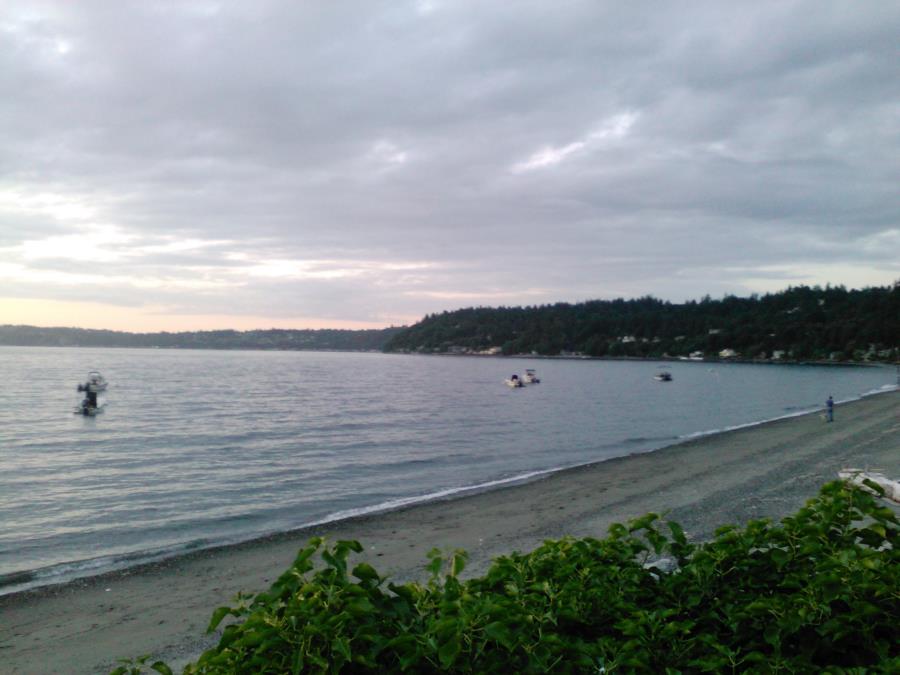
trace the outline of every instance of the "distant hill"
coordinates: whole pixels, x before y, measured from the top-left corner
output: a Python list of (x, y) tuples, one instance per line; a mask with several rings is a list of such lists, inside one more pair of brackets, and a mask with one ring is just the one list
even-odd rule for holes
[(318, 330), (281, 330), (277, 329), (242, 331), (226, 330), (187, 332), (135, 333), (115, 331), (72, 328), (45, 328), (30, 326), (2, 325), (0, 329), (0, 345), (12, 346), (117, 347), (214, 349), (305, 350), (380, 351), (390, 339), (403, 329), (393, 327), (384, 329), (352, 330), (322, 329)]
[(840, 287), (794, 287), (782, 292), (744, 298), (729, 296), (717, 301), (708, 297), (679, 305), (649, 297), (631, 300), (591, 301), (575, 304), (562, 303), (529, 307), (471, 308), (431, 315), (391, 337), (385, 350), (427, 353), (484, 353), (629, 357), (686, 357), (692, 354), (716, 358), (772, 359), (776, 360), (893, 361), (900, 359), (900, 283), (893, 286), (851, 290)]

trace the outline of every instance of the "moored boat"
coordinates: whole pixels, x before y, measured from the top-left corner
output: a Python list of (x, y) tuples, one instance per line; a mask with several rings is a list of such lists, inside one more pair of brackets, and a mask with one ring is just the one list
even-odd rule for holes
[(103, 404), (99, 402), (99, 394), (106, 391), (108, 384), (105, 378), (97, 371), (90, 371), (86, 382), (82, 384), (77, 385), (77, 392), (84, 392), (84, 397), (80, 403), (74, 410), (74, 414), (78, 414), (86, 416), (95, 416), (103, 411)]
[(509, 378), (504, 381), (506, 385), (512, 388), (519, 388), (524, 387), (524, 381), (516, 374), (514, 374)]
[(536, 373), (534, 369), (525, 369), (524, 382), (527, 384), (536, 384), (541, 382), (540, 378), (536, 376)]
[(93, 417), (101, 414), (104, 410), (104, 404), (94, 406), (84, 400), (82, 403), (73, 410), (73, 413), (77, 415), (82, 415), (88, 417)]
[(653, 377), (656, 380), (665, 382), (672, 381), (673, 378), (670, 372), (666, 371), (662, 371)]
[(106, 390), (108, 385), (107, 381), (99, 371), (90, 371), (88, 375), (88, 380), (83, 384), (79, 384), (77, 389), (79, 392), (98, 393)]

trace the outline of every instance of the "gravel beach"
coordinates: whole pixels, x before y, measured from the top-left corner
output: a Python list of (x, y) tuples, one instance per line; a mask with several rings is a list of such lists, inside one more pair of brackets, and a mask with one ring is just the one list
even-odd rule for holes
[(493, 557), (515, 550), (528, 551), (545, 540), (565, 536), (603, 536), (609, 525), (655, 511), (681, 523), (691, 538), (706, 539), (717, 526), (763, 517), (777, 519), (795, 510), (843, 467), (869, 468), (900, 478), (900, 392), (893, 391), (835, 407), (835, 422), (827, 425), (818, 412), (695, 439), (650, 453), (626, 457), (561, 472), (530, 483), (255, 540), (244, 544), (202, 551), (125, 571), (0, 597), (0, 673), (105, 673), (121, 658), (149, 654), (179, 666), (216, 640), (203, 634), (213, 609), (229, 602), (236, 593), (263, 591), (292, 561), (298, 548), (312, 535), (359, 540), (367, 550), (362, 557), (398, 581), (422, 577), (430, 548), (465, 548), (471, 555), (468, 574), (482, 573)]

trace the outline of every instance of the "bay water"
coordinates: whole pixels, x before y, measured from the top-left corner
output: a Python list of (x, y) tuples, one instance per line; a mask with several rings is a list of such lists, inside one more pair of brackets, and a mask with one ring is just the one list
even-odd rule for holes
[[(893, 368), (583, 360), (421, 356), (357, 353), (105, 349), (0, 347), (0, 594), (133, 565), (190, 550), (526, 480), (563, 468), (656, 449), (686, 438), (822, 408), (829, 394), (839, 403), (897, 386)], [(80, 398), (74, 389), (95, 368), (110, 382), (103, 414), (93, 418), (72, 414)], [(517, 390), (503, 385), (504, 378), (535, 367), (543, 382)], [(652, 376), (663, 366), (673, 374), (673, 382), (657, 382)]]

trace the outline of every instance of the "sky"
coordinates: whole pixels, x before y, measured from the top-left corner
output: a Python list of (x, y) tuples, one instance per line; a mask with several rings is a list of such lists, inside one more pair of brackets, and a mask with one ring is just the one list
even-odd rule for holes
[(471, 306), (528, 305), (650, 295), (676, 302), (703, 297), (773, 292), (795, 285), (883, 286), (900, 280), (900, 2), (759, 0), (743, 3), (574, 0), (499, 2), (476, 0), (257, 0), (246, 2), (123, 0), (4, 0), (0, 6), (0, 323), (139, 331), (276, 328), (364, 328), (413, 323), (429, 313)]

